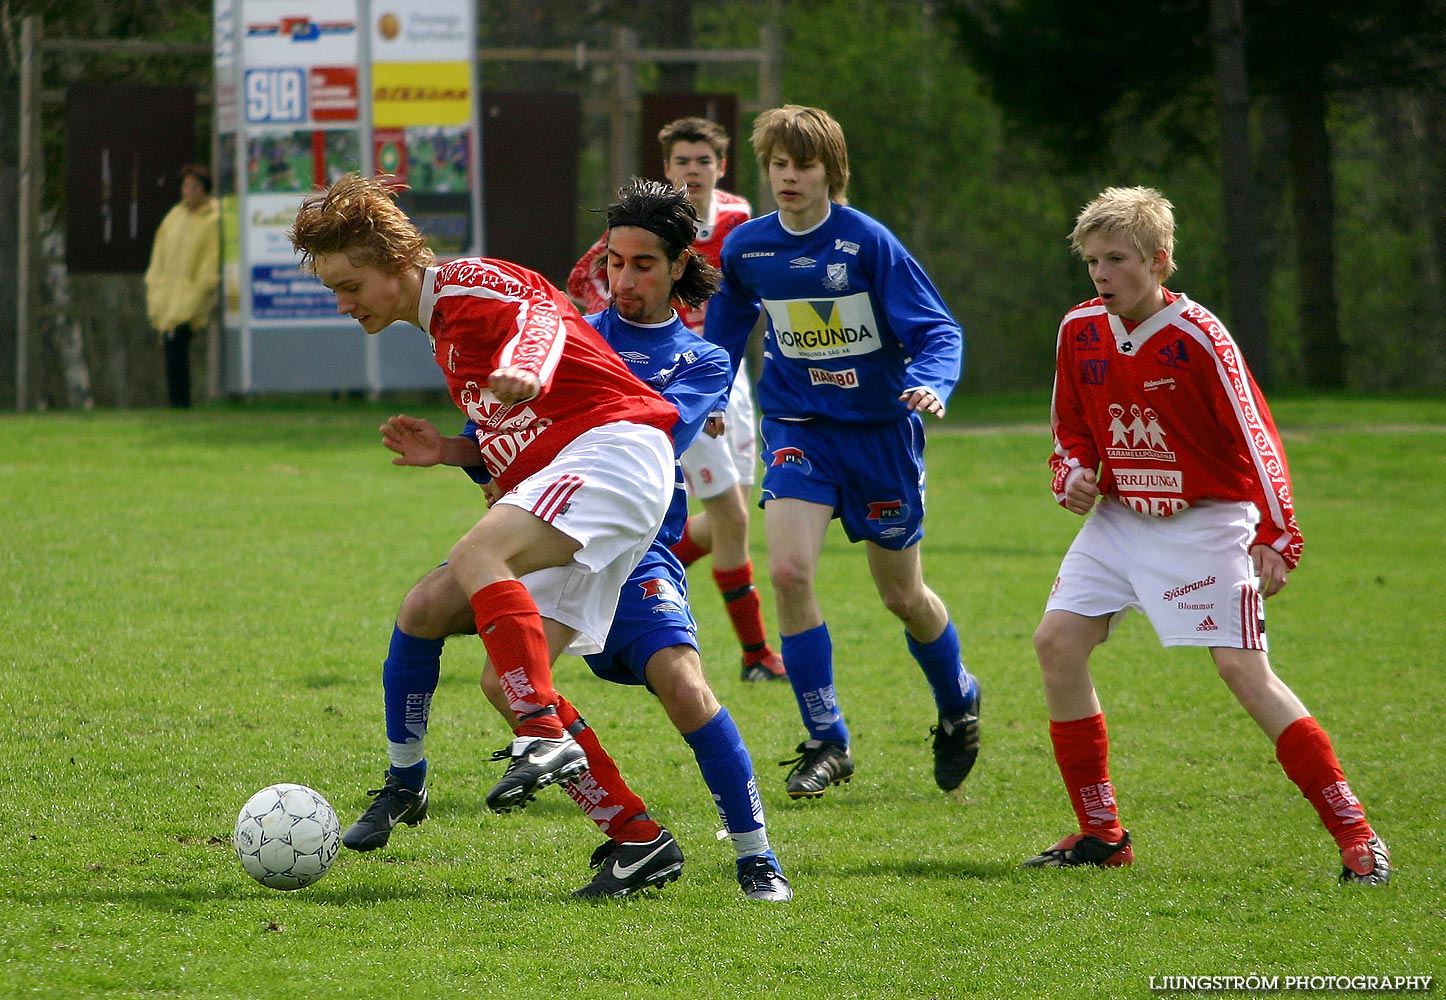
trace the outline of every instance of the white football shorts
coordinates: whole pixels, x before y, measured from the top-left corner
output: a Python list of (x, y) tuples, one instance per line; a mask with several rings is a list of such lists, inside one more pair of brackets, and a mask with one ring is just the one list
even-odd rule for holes
[(1090, 617), (1112, 615), (1111, 631), (1128, 610), (1143, 611), (1163, 645), (1266, 649), (1264, 606), (1248, 551), (1260, 516), (1250, 502), (1209, 502), (1164, 518), (1139, 514), (1116, 499), (1108, 497), (1099, 502), (1084, 523), (1062, 562), (1045, 610), (1063, 610)]
[(578, 632), (564, 652), (583, 656), (603, 650), (623, 585), (653, 541), (675, 490), (675, 461), (671, 442), (665, 432), (649, 426), (618, 422), (589, 430), (570, 443), (547, 465), (496, 502), (528, 510), (582, 545), (569, 565), (538, 570), (521, 578), (542, 614)]
[(679, 459), (690, 495), (699, 500), (712, 499), (741, 484), (751, 487), (756, 480), (757, 453), (754, 405), (751, 386), (746, 368), (740, 367), (732, 385), (725, 413), (726, 431), (715, 439), (701, 432)]

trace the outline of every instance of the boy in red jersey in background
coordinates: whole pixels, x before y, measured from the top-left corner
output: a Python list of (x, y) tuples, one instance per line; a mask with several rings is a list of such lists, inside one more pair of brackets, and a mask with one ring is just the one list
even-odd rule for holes
[[(671, 547), (685, 567), (712, 552), (712, 574), (742, 648), (741, 678), (748, 682), (787, 679), (783, 659), (768, 646), (749, 550), (749, 495), (756, 478), (757, 460), (753, 395), (746, 368), (740, 365), (730, 391), (722, 434), (714, 434), (714, 423), (685, 451), (681, 459), (688, 489), (703, 509), (688, 520), (682, 539)], [(726, 170), (729, 135), (719, 124), (699, 117), (685, 117), (666, 124), (658, 133), (666, 179), (678, 190), (685, 191), (699, 218), (698, 236), (691, 249), (714, 267), (719, 267), (724, 238), (752, 215), (748, 200), (717, 187)], [(606, 234), (575, 264), (566, 288), (587, 314), (603, 312), (610, 303), (606, 272)], [(696, 333), (702, 336), (706, 305), (675, 304), (682, 319)]]
[[(421, 735), (446, 636), (478, 633), (519, 725), (507, 752), (507, 771), (486, 797), (489, 808), (502, 812), (523, 804), (542, 786), (577, 778), (588, 766), (585, 751), (566, 730), (579, 716), (553, 685), (551, 664), (564, 650), (581, 655), (602, 650), (623, 583), (649, 548), (674, 492), (674, 462), (670, 430), (679, 417), (676, 408), (640, 381), (560, 291), (536, 273), (505, 261), (467, 257), (438, 266), (415, 226), (395, 204), (395, 184), (351, 174), (303, 202), (288, 236), (314, 274), (336, 295), (338, 311), (354, 318), (369, 335), (399, 321), (424, 329), (455, 404), (477, 428), (475, 438), (440, 438), (426, 421), (398, 415), (382, 429), (395, 464), (482, 465), (503, 495), (453, 547), (446, 562), (415, 585), (400, 609), (383, 675), (390, 769), (371, 807), (342, 837), (349, 849), (368, 850), (382, 846), (397, 823), (417, 824), (428, 814)], [(618, 835), (634, 842), (658, 838), (661, 828), (644, 814)]]
[(1050, 460), (1056, 501), (1074, 514), (1089, 515), (1064, 558), (1033, 641), (1041, 667), (1054, 753), (1081, 829), (1024, 863), (1027, 867), (1127, 865), (1134, 860), (1129, 833), (1121, 826), (1108, 770), (1108, 735), (1087, 661), (1125, 611), (1142, 610), (1164, 645), (1208, 647), (1221, 678), (1272, 742), (1283, 769), (1315, 809), (1342, 853), (1342, 882), (1384, 886), (1391, 876), (1390, 854), (1345, 780), (1326, 733), (1268, 663), (1263, 600), (1280, 591), (1302, 552), (1285, 454), (1269, 410), (1235, 342), (1213, 314), (1162, 284), (1175, 270), (1173, 206), (1155, 189), (1108, 188), (1081, 211), (1069, 240), (1084, 261), (1099, 296), (1072, 309), (1060, 324), (1051, 418), (1056, 446)]

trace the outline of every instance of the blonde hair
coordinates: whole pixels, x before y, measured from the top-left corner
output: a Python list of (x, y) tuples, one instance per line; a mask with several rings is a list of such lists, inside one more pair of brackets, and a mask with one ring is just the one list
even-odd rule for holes
[(316, 256), (341, 252), (356, 266), (373, 266), (399, 274), (414, 266), (426, 267), (435, 262), (435, 253), (426, 246), (424, 237), (395, 201), (397, 194), (408, 188), (392, 176), (365, 177), (351, 172), (325, 190), (316, 192), (304, 200), (287, 235), (296, 250), (302, 254), (303, 267), (314, 270)]
[(846, 190), (849, 180), (849, 169), (846, 143), (841, 126), (823, 109), (790, 104), (760, 113), (755, 122), (751, 140), (761, 169), (766, 175), (769, 161), (778, 149), (788, 155), (796, 165), (818, 162), (824, 166), (830, 199), (837, 204), (847, 204)]
[(1167, 257), (1161, 278), (1167, 278), (1176, 271), (1173, 206), (1159, 190), (1147, 187), (1138, 186), (1126, 188), (1110, 186), (1082, 209), (1068, 238), (1074, 253), (1082, 255), (1084, 239), (1095, 234), (1115, 234), (1128, 239), (1148, 264), (1152, 261), (1157, 250), (1165, 250)]

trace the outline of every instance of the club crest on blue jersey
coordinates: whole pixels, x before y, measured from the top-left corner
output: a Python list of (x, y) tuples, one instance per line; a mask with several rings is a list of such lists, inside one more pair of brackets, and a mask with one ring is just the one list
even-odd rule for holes
[(827, 264), (824, 281), (824, 285), (827, 289), (835, 291), (846, 291), (849, 285), (848, 272), (846, 263)]

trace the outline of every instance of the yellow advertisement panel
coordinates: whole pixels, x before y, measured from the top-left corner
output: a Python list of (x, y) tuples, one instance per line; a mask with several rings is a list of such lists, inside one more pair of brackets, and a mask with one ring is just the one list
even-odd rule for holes
[(472, 117), (472, 65), (468, 62), (426, 63), (374, 63), (372, 67), (373, 123), (376, 128), (393, 128), (419, 125), (446, 126), (470, 124)]

